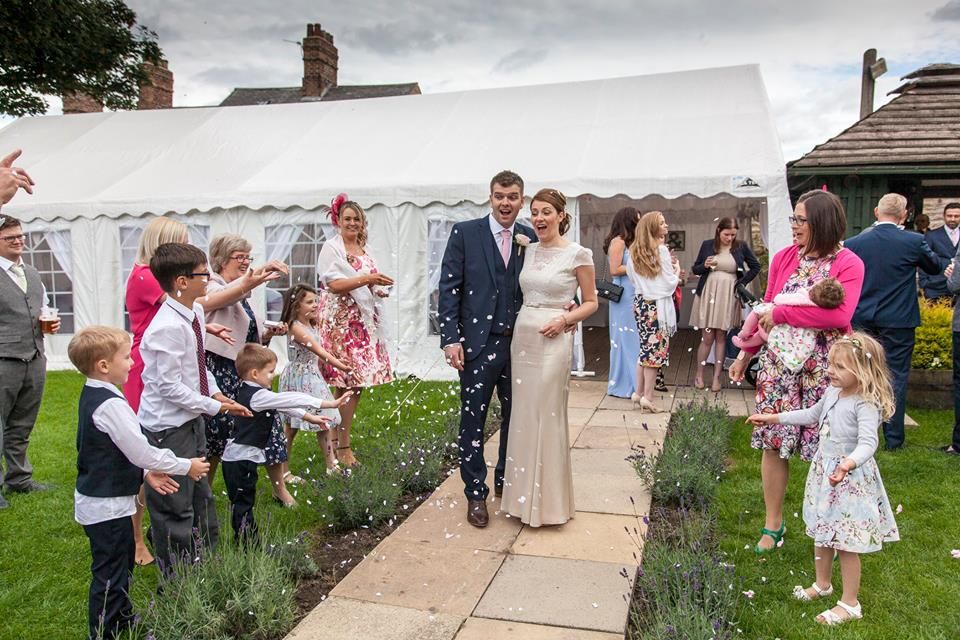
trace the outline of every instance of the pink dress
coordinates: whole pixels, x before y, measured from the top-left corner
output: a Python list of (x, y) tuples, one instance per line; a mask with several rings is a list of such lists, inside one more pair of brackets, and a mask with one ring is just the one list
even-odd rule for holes
[[(360, 310), (349, 293), (338, 295), (326, 290), (321, 296), (321, 305), (318, 313), (320, 337), (325, 350), (352, 366), (355, 377), (359, 379), (359, 385), (348, 384), (343, 373), (326, 363), (321, 363), (321, 373), (330, 386), (342, 388), (357, 386), (366, 387), (389, 383), (393, 380), (387, 345), (383, 340), (371, 336), (364, 325)], [(377, 273), (376, 265), (370, 255), (348, 256), (349, 263), (355, 269), (365, 268), (371, 273)], [(383, 319), (377, 318), (378, 323)]]
[(165, 294), (151, 272), (148, 265), (135, 264), (127, 281), (125, 304), (129, 316), (131, 330), (133, 334), (132, 351), (133, 366), (130, 372), (127, 383), (123, 385), (123, 393), (134, 412), (138, 411), (141, 396), (143, 389), (142, 376), (144, 365), (139, 352), (139, 345), (146, 330), (159, 309)]

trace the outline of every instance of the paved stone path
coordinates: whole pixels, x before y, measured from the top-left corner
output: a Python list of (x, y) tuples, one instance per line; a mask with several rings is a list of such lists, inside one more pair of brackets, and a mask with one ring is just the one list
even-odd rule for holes
[[(287, 637), (292, 640), (485, 640), (504, 638), (531, 640), (622, 640), (628, 617), (628, 598), (641, 553), (624, 529), (644, 531), (639, 517), (648, 513), (651, 498), (626, 459), (634, 444), (658, 451), (670, 413), (640, 414), (629, 401), (605, 396), (606, 382), (571, 380), (569, 406), (576, 516), (561, 527), (529, 528), (502, 512), (492, 492), (488, 502), (492, 520), (486, 529), (476, 529), (465, 522), (466, 505), (459, 474), (452, 475), (391, 534), (376, 547)], [(721, 393), (732, 415), (746, 415), (753, 407), (753, 392), (730, 388)], [(695, 389), (681, 389), (658, 398), (662, 409), (699, 395), (715, 396)], [(485, 459), (496, 462), (496, 436), (486, 444)]]

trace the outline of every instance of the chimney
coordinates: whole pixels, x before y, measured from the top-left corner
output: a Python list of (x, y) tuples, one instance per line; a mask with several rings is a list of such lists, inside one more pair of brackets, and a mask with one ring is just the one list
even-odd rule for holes
[(338, 52), (332, 35), (322, 30), (321, 25), (317, 23), (307, 25), (307, 35), (302, 42), (302, 48), (304, 68), (302, 83), (302, 93), (304, 98), (318, 98), (323, 96), (329, 88), (337, 86)]
[(174, 76), (168, 68), (168, 61), (161, 58), (156, 65), (149, 62), (144, 63), (143, 68), (148, 77), (147, 81), (140, 86), (140, 93), (137, 110), (166, 109), (172, 108)]
[(884, 58), (877, 58), (877, 49), (867, 49), (863, 55), (862, 83), (861, 92), (860, 119), (864, 119), (872, 113), (874, 108), (875, 81), (887, 71), (886, 63)]
[(64, 115), (86, 113), (100, 113), (103, 109), (103, 105), (93, 97), (83, 93), (67, 93), (62, 98)]

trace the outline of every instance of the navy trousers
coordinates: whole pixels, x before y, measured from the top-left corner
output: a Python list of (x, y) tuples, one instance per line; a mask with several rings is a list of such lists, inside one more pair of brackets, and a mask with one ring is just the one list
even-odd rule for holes
[(464, 370), (460, 372), (461, 390), (461, 416), (459, 437), (460, 471), (465, 487), (464, 491), (468, 500), (485, 500), (489, 492), (486, 482), (487, 471), (483, 453), (483, 430), (494, 389), (500, 401), (502, 418), (498, 457), (494, 475), (495, 486), (503, 487), (511, 401), (510, 336), (490, 335), (486, 345), (478, 356), (464, 364)]
[(91, 568), (92, 576), (88, 598), (88, 631), (90, 640), (111, 639), (133, 623), (134, 617), (133, 608), (129, 595), (130, 578), (134, 567), (135, 547), (131, 518), (127, 516), (91, 525), (84, 525), (83, 529), (89, 540), (92, 558)]
[(236, 542), (256, 541), (258, 534), (257, 526), (254, 518), (254, 509), (258, 476), (257, 462), (243, 461), (223, 461), (221, 466), (230, 504), (231, 514), (231, 522)]
[(906, 390), (915, 340), (915, 328), (891, 328), (866, 325), (859, 328), (877, 339), (884, 348), (896, 402), (895, 413), (883, 426), (885, 445), (886, 449), (895, 449), (903, 446), (905, 437), (904, 425)]

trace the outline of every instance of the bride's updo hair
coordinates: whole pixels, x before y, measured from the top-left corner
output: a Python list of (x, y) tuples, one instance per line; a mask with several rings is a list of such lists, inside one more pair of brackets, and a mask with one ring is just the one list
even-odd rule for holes
[(568, 231), (570, 227), (570, 215), (566, 212), (565, 208), (567, 200), (564, 195), (555, 189), (549, 188), (545, 188), (537, 192), (532, 199), (531, 204), (535, 201), (543, 202), (552, 206), (557, 211), (560, 218), (559, 227), (559, 231), (560, 235), (565, 235)]

